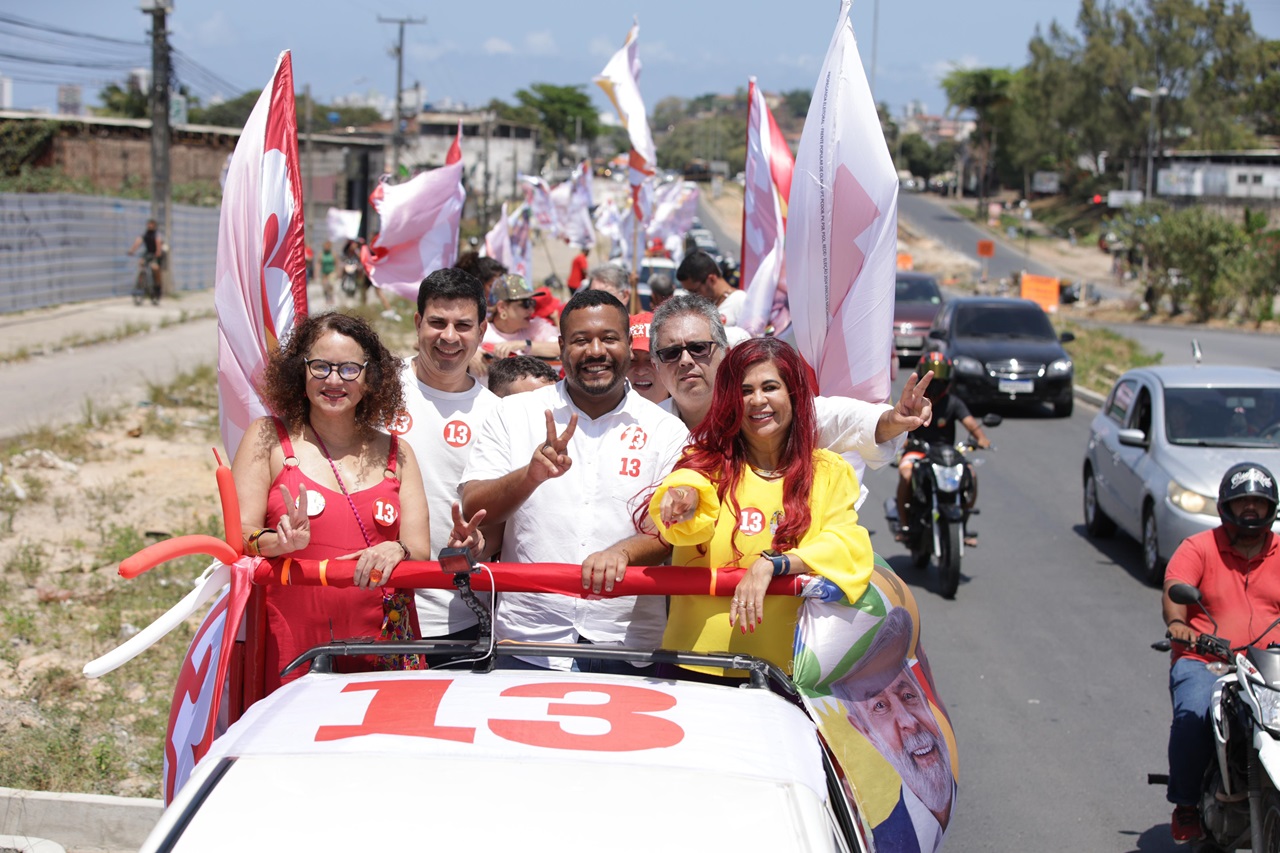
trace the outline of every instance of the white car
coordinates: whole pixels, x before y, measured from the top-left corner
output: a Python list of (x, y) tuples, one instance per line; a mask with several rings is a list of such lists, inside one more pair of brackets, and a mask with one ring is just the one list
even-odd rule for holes
[(260, 701), (215, 741), (144, 844), (142, 851), (348, 851), (390, 846), (452, 850), (699, 850), (728, 846), (737, 851), (867, 851), (867, 833), (808, 715), (758, 678), (754, 689), (623, 675), (435, 668), (417, 672), (335, 674), (313, 671)]

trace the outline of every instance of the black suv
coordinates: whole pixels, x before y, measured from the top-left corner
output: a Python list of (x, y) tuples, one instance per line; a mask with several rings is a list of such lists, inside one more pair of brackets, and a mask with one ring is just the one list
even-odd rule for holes
[(1050, 403), (1057, 417), (1068, 417), (1073, 411), (1073, 362), (1061, 345), (1075, 339), (1069, 331), (1058, 336), (1043, 309), (1035, 302), (1021, 299), (966, 297), (948, 301), (938, 313), (929, 332), (928, 349), (942, 352), (951, 359), (953, 367), (953, 390), (969, 405), (1014, 402)]

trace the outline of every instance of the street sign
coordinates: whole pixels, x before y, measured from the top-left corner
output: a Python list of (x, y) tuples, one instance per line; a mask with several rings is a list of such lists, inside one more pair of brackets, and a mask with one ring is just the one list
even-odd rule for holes
[(1060, 299), (1060, 279), (1023, 272), (1021, 279), (1021, 298), (1028, 299), (1037, 303), (1047, 312), (1056, 312)]
[(994, 257), (995, 253), (995, 245), (993, 240), (979, 240), (977, 243), (977, 253), (979, 257), (986, 258)]

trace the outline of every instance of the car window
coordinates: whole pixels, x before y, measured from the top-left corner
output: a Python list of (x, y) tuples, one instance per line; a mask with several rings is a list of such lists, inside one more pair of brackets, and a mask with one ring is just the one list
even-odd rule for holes
[(1165, 390), (1165, 433), (1169, 442), (1177, 444), (1252, 447), (1280, 447), (1280, 388), (1169, 388)]
[(954, 328), (956, 336), (975, 337), (1015, 337), (1054, 340), (1058, 339), (1052, 326), (1042, 309), (1033, 305), (992, 306), (988, 305), (965, 305), (957, 308), (955, 312)]
[(1127, 414), (1134, 398), (1137, 388), (1136, 380), (1124, 380), (1118, 384), (1112, 393), (1107, 409), (1107, 414), (1109, 418), (1122, 425), (1125, 423)]
[(1144, 435), (1149, 437), (1151, 433), (1152, 413), (1151, 392), (1145, 387), (1141, 387), (1138, 391), (1136, 400), (1129, 421), (1129, 427), (1142, 431)]
[(917, 302), (937, 305), (942, 302), (941, 294), (936, 283), (929, 279), (899, 279), (896, 283), (896, 289), (895, 298), (897, 302)]

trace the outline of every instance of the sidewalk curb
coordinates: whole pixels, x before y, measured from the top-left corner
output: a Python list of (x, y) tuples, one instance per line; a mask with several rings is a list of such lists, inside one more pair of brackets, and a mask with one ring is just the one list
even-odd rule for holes
[(28, 837), (31, 841), (46, 839), (54, 841), (67, 850), (92, 850), (113, 851), (138, 849), (157, 822), (163, 810), (162, 800), (101, 795), (33, 791), (0, 787), (0, 834)]
[(1106, 396), (1086, 388), (1083, 388), (1078, 385), (1073, 385), (1073, 392), (1074, 397), (1085, 403), (1093, 406), (1099, 409), (1105, 404)]

